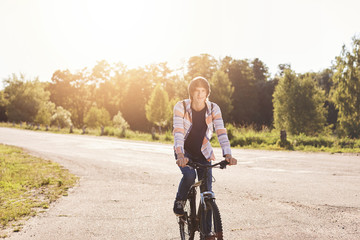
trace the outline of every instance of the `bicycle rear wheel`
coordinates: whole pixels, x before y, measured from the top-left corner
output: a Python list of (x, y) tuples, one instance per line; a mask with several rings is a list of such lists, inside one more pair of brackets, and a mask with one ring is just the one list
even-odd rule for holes
[(214, 239), (223, 240), (223, 234), (222, 223), (219, 209), (218, 208), (215, 201), (212, 199), (208, 200), (205, 200), (206, 207), (202, 204), (199, 209), (200, 213), (199, 215), (200, 219), (200, 240), (210, 239)]
[(196, 229), (196, 212), (195, 199), (191, 198), (186, 200), (184, 208), (184, 215), (179, 217), (179, 225), (181, 240), (193, 240), (194, 238), (195, 233)]

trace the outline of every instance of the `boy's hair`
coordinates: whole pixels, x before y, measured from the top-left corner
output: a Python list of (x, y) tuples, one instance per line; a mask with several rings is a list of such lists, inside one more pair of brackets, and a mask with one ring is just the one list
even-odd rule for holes
[(195, 90), (198, 87), (202, 87), (206, 89), (207, 93), (207, 97), (209, 97), (211, 91), (210, 89), (210, 85), (208, 81), (204, 77), (198, 76), (200, 77), (196, 77), (189, 83), (188, 88), (188, 93), (191, 100), (192, 100), (192, 94)]

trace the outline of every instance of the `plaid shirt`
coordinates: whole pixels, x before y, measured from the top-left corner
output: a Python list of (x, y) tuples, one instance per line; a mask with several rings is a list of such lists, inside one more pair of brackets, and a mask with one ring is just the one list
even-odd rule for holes
[[(210, 143), (211, 138), (213, 133), (213, 125), (214, 127), (220, 144), (222, 149), (223, 157), (227, 154), (231, 154), (230, 144), (224, 124), (222, 117), (220, 107), (216, 104), (206, 100), (206, 105), (207, 109), (205, 114), (205, 118), (207, 126), (207, 130), (202, 143), (201, 151), (205, 158), (209, 161), (214, 160), (215, 158), (212, 147)], [(174, 148), (176, 154), (184, 153), (184, 143), (186, 139), (189, 134), (192, 127), (192, 119), (191, 100), (186, 98), (185, 102), (186, 110), (185, 112), (183, 101), (179, 101), (174, 107), (173, 122)]]

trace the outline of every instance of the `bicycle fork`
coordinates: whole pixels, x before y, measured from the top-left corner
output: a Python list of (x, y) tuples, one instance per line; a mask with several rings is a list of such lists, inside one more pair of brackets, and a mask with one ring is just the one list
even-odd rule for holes
[(213, 200), (215, 199), (215, 195), (214, 192), (210, 191), (207, 191), (200, 193), (200, 201), (203, 206), (204, 206), (204, 207), (206, 211), (206, 207), (205, 200)]

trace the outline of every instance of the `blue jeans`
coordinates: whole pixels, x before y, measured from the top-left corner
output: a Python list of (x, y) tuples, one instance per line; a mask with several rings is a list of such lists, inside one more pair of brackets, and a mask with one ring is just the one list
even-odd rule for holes
[[(195, 183), (196, 175), (196, 170), (188, 166), (184, 167), (179, 167), (183, 175), (183, 176), (180, 182), (176, 196), (176, 200), (181, 200), (185, 201), (187, 199), (187, 195), (190, 189), (191, 185)], [(208, 168), (210, 169), (207, 169), (207, 176), (206, 184), (207, 185), (199, 187), (201, 192), (208, 191), (212, 191), (212, 168)], [(208, 161), (204, 158), (196, 158), (185, 152), (185, 156), (195, 162), (198, 162), (205, 165), (211, 165), (211, 162)], [(212, 224), (211, 211), (206, 218), (206, 223), (208, 227), (208, 229), (211, 229)], [(197, 169), (198, 180), (202, 179), (206, 170), (206, 169)], [(175, 158), (177, 158), (176, 154), (175, 153)], [(209, 232), (205, 233), (209, 235)]]
[[(201, 180), (204, 175), (204, 171), (206, 171), (205, 169), (198, 169), (196, 170), (188, 166), (184, 166), (186, 167), (179, 167), (183, 175), (183, 176), (179, 184), (178, 191), (176, 195), (176, 200), (186, 200), (188, 192), (191, 186), (191, 185), (195, 183), (196, 175), (198, 176), (198, 180)], [(212, 191), (212, 170), (211, 168), (207, 170), (208, 171), (207, 176), (206, 187), (201, 189), (200, 188), (201, 192), (208, 191)], [(196, 158), (185, 152), (185, 156), (195, 162), (198, 162), (202, 164), (210, 165), (212, 163), (203, 158)]]

